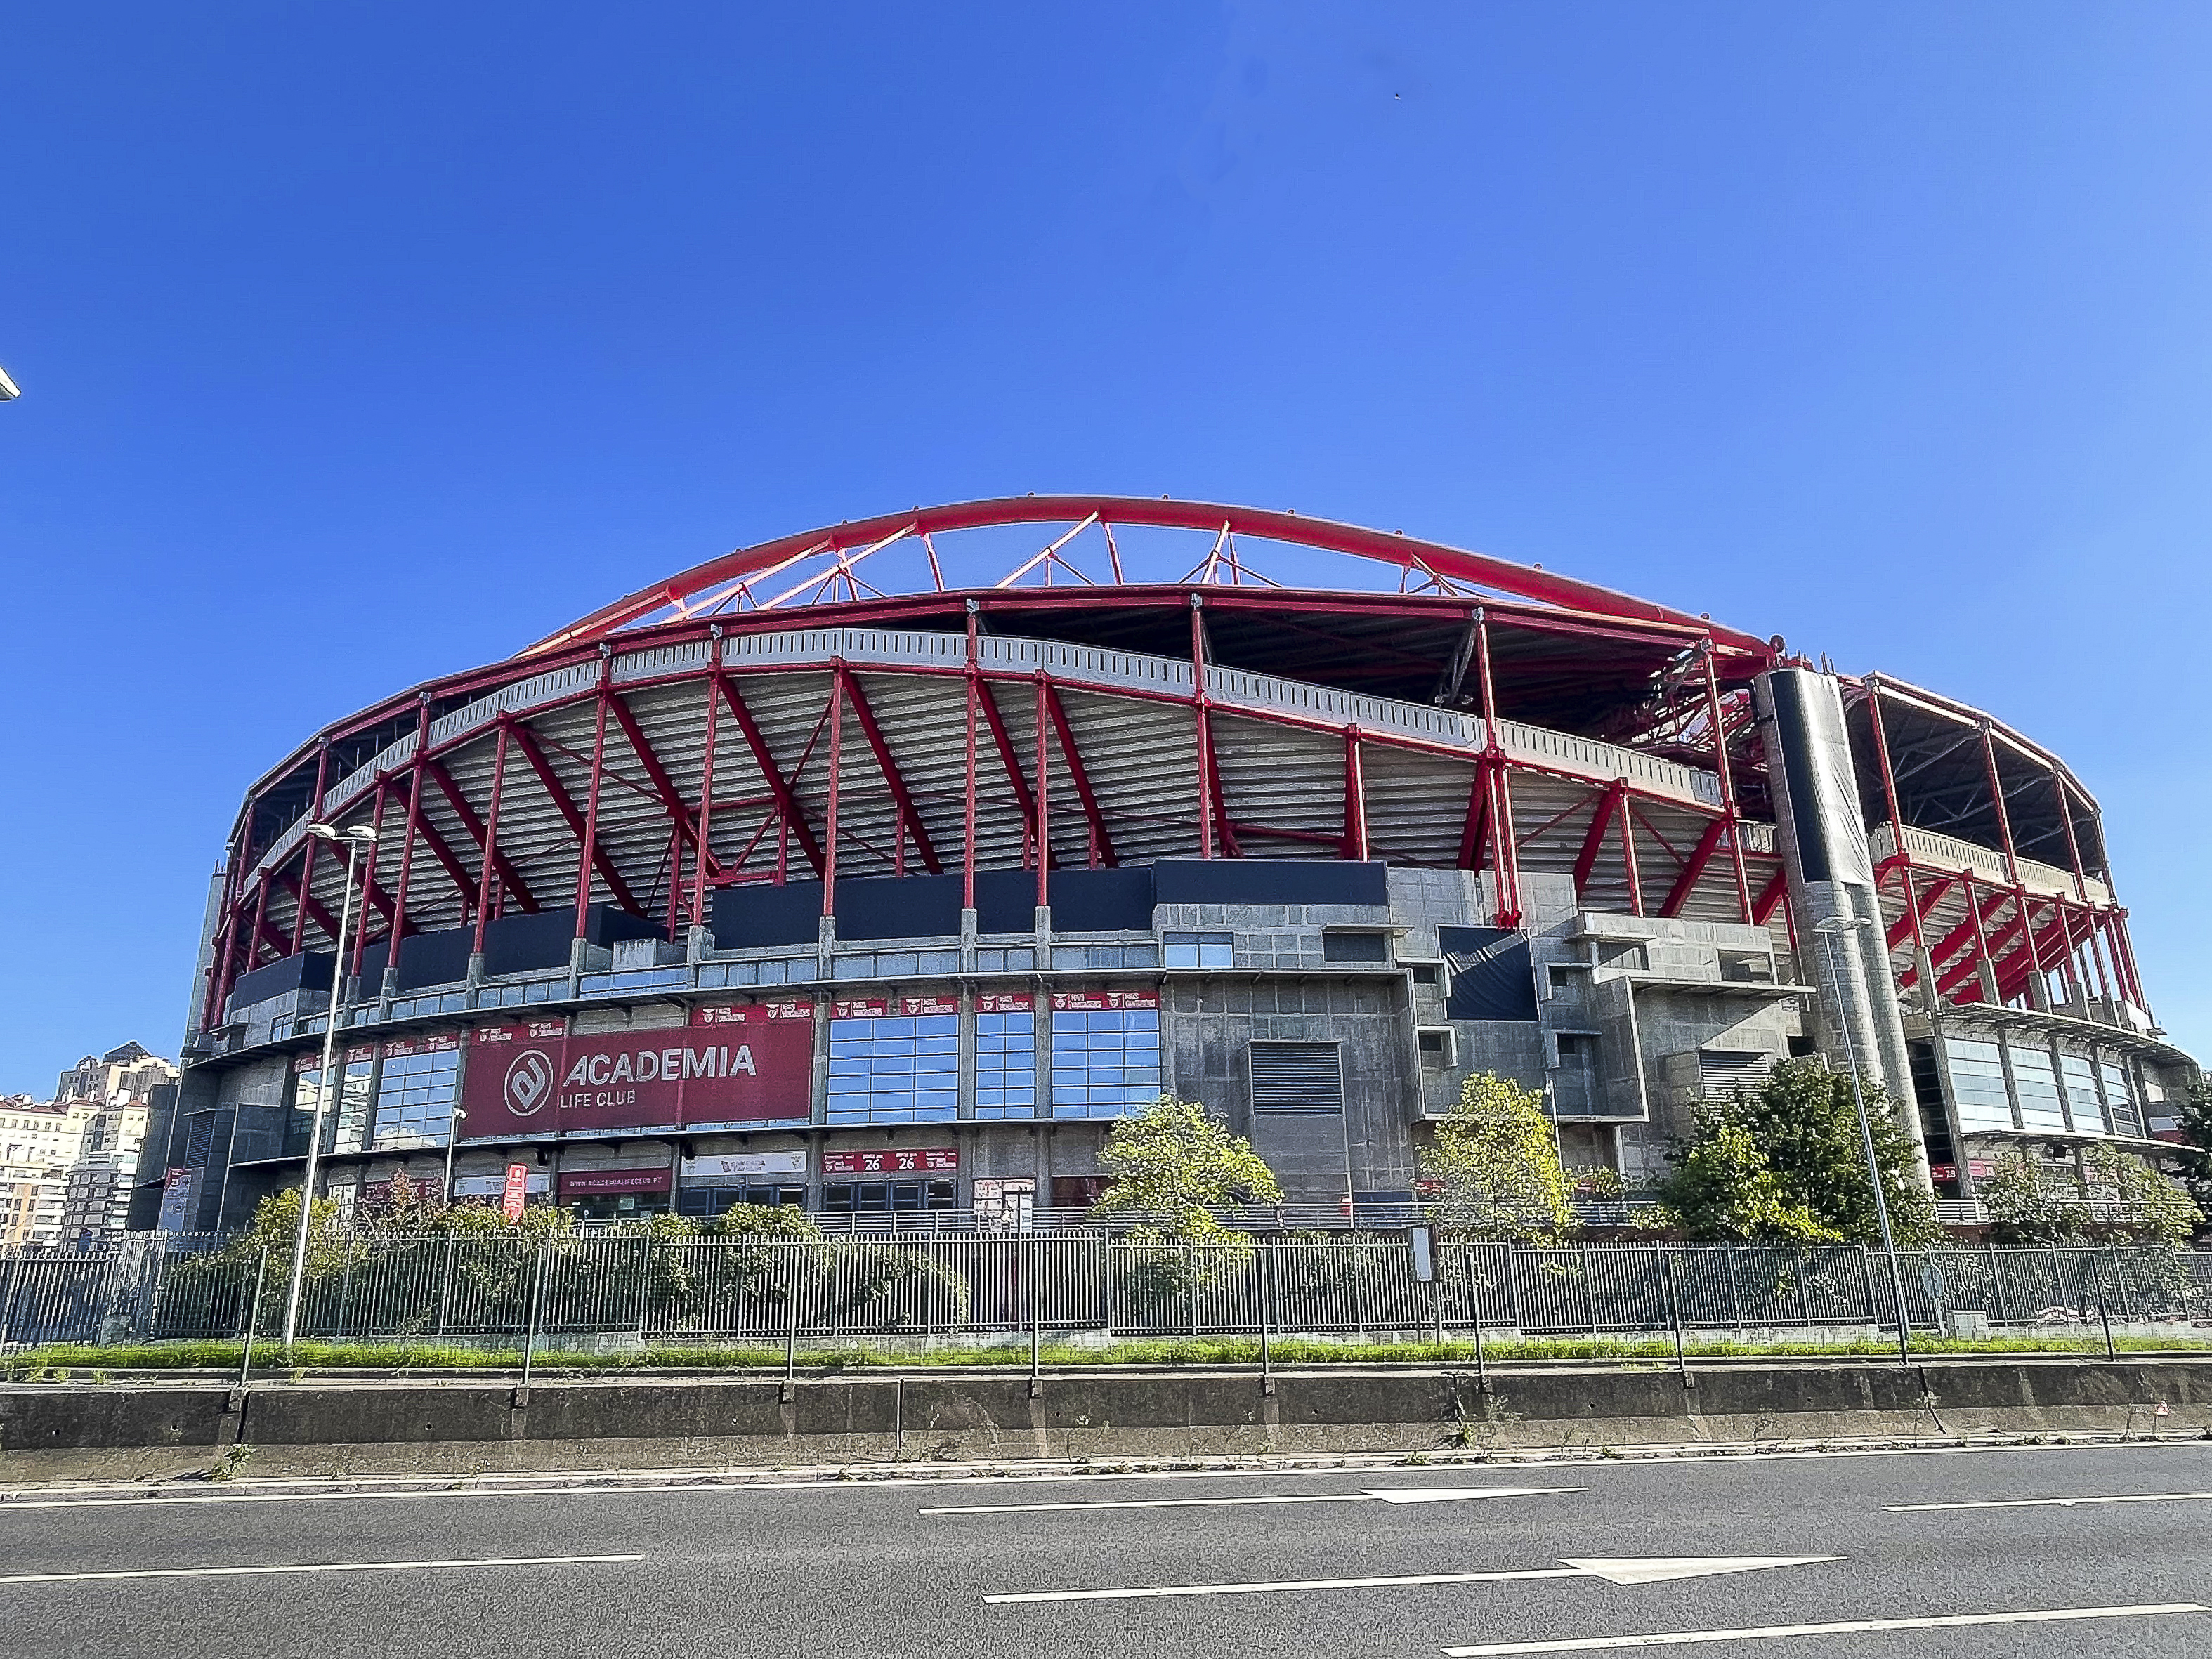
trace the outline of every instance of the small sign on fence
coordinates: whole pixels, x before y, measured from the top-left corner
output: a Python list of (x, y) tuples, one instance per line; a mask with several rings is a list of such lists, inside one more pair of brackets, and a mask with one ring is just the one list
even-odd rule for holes
[(1434, 1228), (1425, 1224), (1410, 1227), (1408, 1233), (1412, 1278), (1418, 1282), (1433, 1283), (1437, 1277)]

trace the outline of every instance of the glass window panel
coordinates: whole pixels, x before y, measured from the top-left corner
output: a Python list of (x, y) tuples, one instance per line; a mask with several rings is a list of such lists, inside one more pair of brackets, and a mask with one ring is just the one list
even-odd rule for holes
[(2100, 1061), (2100, 1068), (2104, 1084), (2105, 1101), (2114, 1133), (2138, 1137), (2144, 1133), (2142, 1121), (2126, 1070), (2119, 1065)]
[(1953, 1038), (1947, 1042), (1950, 1076), (1962, 1128), (2012, 1128), (2014, 1125), (1999, 1051), (1996, 1043)]
[(2082, 1055), (2062, 1054), (2061, 1069), (2067, 1102), (2078, 1130), (2087, 1133), (2110, 1133), (2091, 1060)]
[(2014, 1077), (2023, 1125), (2028, 1128), (2063, 1132), (2067, 1127), (2060, 1103), (2057, 1080), (2048, 1051), (2014, 1044), (2011, 1048)]

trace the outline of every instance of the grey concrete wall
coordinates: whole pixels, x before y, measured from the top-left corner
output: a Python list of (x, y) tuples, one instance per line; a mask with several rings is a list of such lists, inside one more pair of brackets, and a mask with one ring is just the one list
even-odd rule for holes
[[(1407, 1126), (1419, 1109), (1419, 1083), (1408, 1040), (1405, 981), (1390, 975), (1330, 977), (1317, 975), (1292, 980), (1180, 979), (1169, 981), (1163, 998), (1166, 1066), (1176, 1093), (1200, 1101), (1255, 1143), (1282, 1180), (1288, 1201), (1336, 1203), (1350, 1190), (1401, 1190), (1413, 1182), (1412, 1146)], [(1255, 1040), (1334, 1042), (1340, 1046), (1345, 1095), (1342, 1115), (1263, 1115), (1267, 1121), (1255, 1127), (1250, 1093), (1249, 1044)]]
[(957, 1372), (800, 1377), (787, 1399), (775, 1377), (631, 1377), (514, 1385), (471, 1381), (144, 1385), (40, 1384), (0, 1388), (0, 1474), (14, 1479), (155, 1478), (207, 1469), (234, 1443), (251, 1446), (254, 1474), (912, 1462), (1036, 1457), (1178, 1456), (1325, 1451), (1439, 1453), (1872, 1437), (1938, 1439), (2053, 1431), (2191, 1437), (2212, 1429), (2212, 1361), (2027, 1359), (1893, 1364), (1741, 1364), (1696, 1368), (1690, 1382), (1666, 1370), (1492, 1368), (1486, 1392), (1470, 1367), (1279, 1369), (1271, 1391), (1255, 1370), (1047, 1371), (1033, 1389), (1024, 1374)]

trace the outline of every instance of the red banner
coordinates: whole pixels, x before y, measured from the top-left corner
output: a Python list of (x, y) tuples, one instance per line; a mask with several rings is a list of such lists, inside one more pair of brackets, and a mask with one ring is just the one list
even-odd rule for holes
[(980, 994), (976, 999), (976, 1009), (979, 1013), (1007, 1013), (1032, 1012), (1034, 999), (1029, 993), (1018, 994)]
[[(715, 1010), (722, 1017), (713, 1031), (698, 1027), (560, 1035), (555, 1022), (481, 1030), (474, 1034), (462, 1097), (468, 1139), (623, 1128), (750, 1127), (767, 1122), (805, 1122), (809, 1116), (813, 1043), (811, 1022), (774, 1017), (767, 1006)], [(555, 1031), (532, 1036), (549, 1024)]]
[(506, 1169), (501, 1194), (501, 1208), (506, 1219), (511, 1224), (520, 1220), (526, 1206), (529, 1170), (525, 1164), (511, 1164)]
[(957, 1148), (878, 1149), (854, 1151), (824, 1151), (820, 1160), (823, 1175), (869, 1175), (957, 1170), (960, 1165)]
[(1158, 992), (1149, 989), (1138, 990), (1054, 993), (1052, 996), (1052, 1008), (1057, 1012), (1082, 1011), (1151, 1010), (1158, 1007)]

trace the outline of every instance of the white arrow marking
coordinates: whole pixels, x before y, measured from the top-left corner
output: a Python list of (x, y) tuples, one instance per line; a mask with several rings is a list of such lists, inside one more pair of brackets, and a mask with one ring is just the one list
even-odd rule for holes
[(1568, 1566), (1615, 1584), (1634, 1584), (1724, 1574), (1788, 1565), (1824, 1563), (1844, 1559), (1832, 1556), (1651, 1559), (1563, 1559)]
[(1697, 1643), (1947, 1627), (2088, 1620), (2212, 1611), (2199, 1603), (2173, 1603), (2102, 1607), (2041, 1610), (1856, 1621), (1471, 1645), (1443, 1650), (1448, 1659), (1481, 1659), (1486, 1656), (1517, 1655), (1684, 1644)]
[(1170, 1499), (1166, 1498), (935, 1507), (920, 1509), (921, 1515), (950, 1515), (1148, 1509), (1167, 1507), (1214, 1507), (1332, 1503), (1377, 1500), (1396, 1504), (1573, 1492), (1586, 1490), (1581, 1487), (1520, 1488), (1516, 1487), (1454, 1488), (1373, 1489), (1354, 1493)]
[(988, 1604), (1179, 1597), (1595, 1577), (1622, 1585), (1840, 1559), (1837, 1557), (1785, 1558), (1751, 1557), (1668, 1559), (1603, 1559), (1567, 1562), (1558, 1568), (1500, 1571), (1367, 1577), (1333, 1579), (1121, 1588), (986, 1595)]
[(2090, 1504), (2198, 1501), (2212, 1500), (2212, 1492), (2101, 1496), (2014, 1500), (1998, 1500), (1886, 1506), (1889, 1512), (1917, 1512), (2050, 1506), (2064, 1507)]

